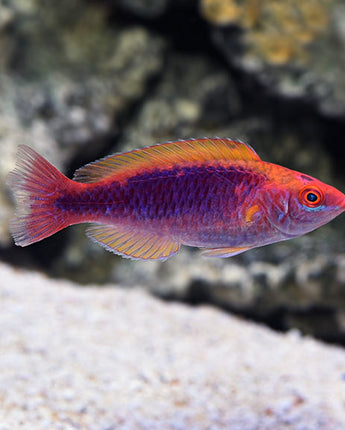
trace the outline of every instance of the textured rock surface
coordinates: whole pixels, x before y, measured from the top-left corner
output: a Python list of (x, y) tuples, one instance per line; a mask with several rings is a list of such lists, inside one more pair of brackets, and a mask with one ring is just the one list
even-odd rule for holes
[(118, 3), (123, 9), (131, 12), (143, 17), (156, 17), (160, 15), (166, 11), (169, 4), (171, 0), (120, 0)]
[[(261, 2), (228, 0), (200, 0), (201, 11), (205, 17), (217, 27), (214, 33), (214, 41), (231, 64), (254, 75), (269, 90), (287, 98), (298, 98), (314, 104), (324, 114), (337, 117), (345, 114), (345, 99), (343, 70), (345, 58), (345, 34), (344, 30), (345, 12), (343, 2), (338, 0), (299, 0), (288, 0), (282, 3), (274, 0), (265, 0)], [(229, 26), (222, 30), (223, 25)]]
[(186, 9), (196, 5), (198, 0), (111, 0), (110, 4), (113, 4), (115, 8), (119, 7), (120, 10), (123, 10), (129, 13), (132, 13), (136, 16), (144, 18), (158, 18), (165, 14), (171, 13), (172, 9), (179, 9), (180, 12)]
[[(224, 69), (207, 61), (200, 55), (175, 54), (169, 58), (159, 81), (143, 102), (140, 110), (133, 118), (124, 131), (118, 143), (121, 149), (128, 150), (157, 143), (190, 136), (201, 137), (208, 135), (214, 135), (218, 133), (230, 133), (229, 127), (225, 130), (225, 124), (236, 116), (241, 109), (241, 101), (234, 82)], [(253, 127), (245, 127), (235, 123), (232, 127), (232, 133), (243, 137), (250, 132)]]
[(273, 429), (340, 430), (345, 427), (345, 351), (300, 336), (295, 332), (283, 335), (224, 314), (209, 308), (189, 308), (176, 304), (164, 304), (137, 290), (127, 291), (113, 287), (81, 289), (70, 283), (49, 280), (36, 273), (21, 272), (0, 264), (0, 326), (0, 415), (1, 429), (104, 429), (208, 429), (269, 430)]

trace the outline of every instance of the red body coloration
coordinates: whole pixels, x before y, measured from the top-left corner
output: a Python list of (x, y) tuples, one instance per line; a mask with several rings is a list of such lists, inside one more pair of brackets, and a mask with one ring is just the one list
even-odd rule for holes
[(308, 232), (326, 223), (345, 210), (345, 196), (339, 191), (309, 176), (261, 160), (251, 147), (243, 143), (225, 139), (202, 139), (173, 142), (110, 156), (77, 170), (73, 181), (67, 178), (29, 147), (20, 146), (17, 167), (9, 176), (8, 183), (17, 196), (17, 215), (10, 225), (16, 244), (24, 246), (42, 239), (72, 224), (87, 222), (95, 223), (88, 230), (88, 236), (110, 250), (123, 256), (138, 259), (165, 259), (177, 252), (181, 244), (205, 248), (204, 255), (223, 257), (234, 255), (251, 248), (298, 236)]

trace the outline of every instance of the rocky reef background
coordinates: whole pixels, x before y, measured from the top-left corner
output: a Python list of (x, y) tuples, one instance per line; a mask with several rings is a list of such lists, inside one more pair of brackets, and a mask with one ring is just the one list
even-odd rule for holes
[(14, 210), (9, 190), (5, 186), (5, 176), (13, 168), (17, 144), (29, 144), (70, 176), (77, 167), (111, 153), (180, 138), (215, 136), (238, 138), (253, 145), (262, 158), (312, 175), (345, 190), (345, 73), (345, 8), (340, 0), (244, 0), (88, 0), (8, 0), (0, 3), (0, 259), (14, 265), (43, 271), (53, 277), (71, 279), (81, 284), (119, 283), (127, 287), (140, 286), (168, 300), (179, 300), (194, 304), (209, 303), (265, 323), (279, 330), (294, 328), (328, 341), (345, 344), (345, 231), (344, 216), (305, 237), (251, 251), (232, 259), (210, 260), (200, 257), (198, 250), (186, 248), (177, 256), (166, 262), (131, 262), (106, 252), (84, 236), (84, 226), (74, 226), (42, 242), (23, 249), (13, 246), (8, 231), (8, 221)]

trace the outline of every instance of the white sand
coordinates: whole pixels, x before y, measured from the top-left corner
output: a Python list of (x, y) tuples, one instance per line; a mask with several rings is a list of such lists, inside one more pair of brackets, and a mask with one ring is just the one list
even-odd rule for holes
[(0, 266), (0, 430), (33, 429), (87, 429), (98, 430), (181, 429), (277, 430), (294, 429), (298, 430), (345, 429), (345, 352), (339, 348), (327, 346), (310, 339), (302, 338), (296, 333), (281, 335), (209, 308), (192, 309), (181, 305), (162, 303), (137, 290), (123, 290), (116, 288), (82, 288), (66, 282), (49, 280), (38, 274), (16, 271), (5, 265)]

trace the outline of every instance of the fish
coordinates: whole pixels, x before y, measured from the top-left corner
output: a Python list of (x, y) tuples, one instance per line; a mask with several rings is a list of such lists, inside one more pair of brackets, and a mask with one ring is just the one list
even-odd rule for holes
[(94, 241), (113, 253), (132, 259), (151, 260), (165, 260), (177, 253), (181, 245), (201, 248), (206, 257), (230, 257), (251, 249), (300, 236), (313, 230), (330, 221), (345, 210), (345, 195), (335, 188), (305, 174), (262, 160), (250, 145), (227, 138), (204, 138), (173, 141), (111, 155), (86, 165), (75, 172), (73, 179), (69, 179), (29, 146), (19, 145), (16, 167), (8, 176), (7, 183), (14, 195), (16, 203), (16, 212), (10, 223), (10, 230), (16, 245), (25, 246), (42, 240), (71, 225), (82, 223), (90, 223), (86, 233)]

